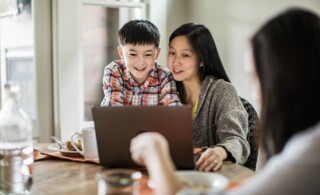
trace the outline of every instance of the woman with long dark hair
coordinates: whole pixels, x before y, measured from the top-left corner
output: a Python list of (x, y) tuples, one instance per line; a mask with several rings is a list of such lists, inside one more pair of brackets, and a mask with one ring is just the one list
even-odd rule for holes
[(170, 36), (169, 41), (168, 64), (173, 76), (177, 83), (177, 86), (182, 103), (193, 106), (193, 135), (195, 147), (206, 147), (208, 148), (200, 157), (196, 164), (197, 169), (203, 171), (215, 171), (219, 170), (223, 163), (223, 161), (227, 159), (240, 164), (244, 164), (250, 152), (249, 144), (246, 139), (248, 128), (248, 116), (234, 87), (231, 83), (224, 69), (211, 33), (204, 25), (191, 23), (187, 23), (177, 28)]

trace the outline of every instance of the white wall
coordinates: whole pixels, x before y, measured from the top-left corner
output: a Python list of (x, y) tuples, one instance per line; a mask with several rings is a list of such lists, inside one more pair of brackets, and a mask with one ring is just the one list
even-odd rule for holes
[(160, 32), (160, 44), (161, 52), (158, 61), (161, 64), (167, 66), (168, 39), (172, 31), (180, 24), (184, 23), (187, 17), (188, 3), (186, 0), (149, 0), (150, 5), (147, 16), (148, 19), (157, 26)]
[(211, 30), (227, 73), (241, 96), (245, 97), (247, 99), (259, 110), (250, 94), (250, 81), (244, 70), (244, 52), (249, 39), (256, 29), (271, 17), (283, 10), (292, 6), (298, 6), (308, 8), (320, 14), (320, 0), (240, 0), (171, 0), (167, 5), (172, 7), (168, 8), (167, 37), (169, 37), (174, 28), (186, 22), (192, 22), (204, 24)]
[(166, 42), (167, 42), (167, 16), (168, 15), (167, 6), (168, 2), (171, 2), (168, 0), (160, 0), (162, 1), (156, 0), (150, 0), (150, 5), (147, 18), (158, 27), (160, 34), (160, 43), (159, 47), (161, 48), (160, 55), (158, 59), (158, 62), (163, 65), (166, 65), (166, 57), (167, 51), (166, 53), (167, 46)]

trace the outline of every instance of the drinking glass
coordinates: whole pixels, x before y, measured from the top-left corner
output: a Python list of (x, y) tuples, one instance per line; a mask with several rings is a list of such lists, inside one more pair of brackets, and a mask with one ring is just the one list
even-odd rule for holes
[(138, 195), (139, 193), (139, 182), (142, 176), (141, 172), (135, 170), (129, 169), (102, 169), (96, 174), (96, 178), (98, 181), (98, 195), (116, 195), (114, 194), (121, 195)]

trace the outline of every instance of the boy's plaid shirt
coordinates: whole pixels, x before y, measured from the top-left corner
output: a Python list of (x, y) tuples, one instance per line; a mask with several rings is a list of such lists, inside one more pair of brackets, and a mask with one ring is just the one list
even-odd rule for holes
[(134, 105), (157, 105), (170, 106), (181, 105), (176, 86), (175, 82), (169, 69), (155, 63), (154, 68), (150, 72), (144, 83), (140, 87), (138, 84), (131, 76), (123, 61), (119, 60), (114, 61), (105, 67), (104, 71), (103, 84), (104, 98), (100, 106), (111, 106)]

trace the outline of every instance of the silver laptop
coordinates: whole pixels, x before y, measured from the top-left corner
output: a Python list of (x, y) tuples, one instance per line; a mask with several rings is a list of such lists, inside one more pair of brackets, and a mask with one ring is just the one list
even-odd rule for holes
[(100, 164), (103, 166), (111, 168), (117, 168), (140, 167), (133, 162), (129, 149), (131, 139), (140, 133), (145, 132), (159, 132), (168, 140), (171, 156), (177, 169), (194, 169), (192, 133), (191, 106), (109, 106), (107, 107), (93, 107), (92, 111), (96, 132), (97, 142)]

